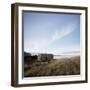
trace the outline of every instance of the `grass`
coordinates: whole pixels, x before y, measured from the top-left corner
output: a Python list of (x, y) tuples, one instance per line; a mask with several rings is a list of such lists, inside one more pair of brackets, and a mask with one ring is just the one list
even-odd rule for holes
[(42, 62), (36, 61), (32, 63), (28, 64), (24, 64), (24, 76), (27, 77), (31, 77), (46, 76), (53, 76), (68, 75), (79, 75), (80, 73), (80, 56), (75, 56), (77, 57), (65, 58), (61, 59), (57, 60), (57, 59), (52, 60), (48, 63), (49, 62)]

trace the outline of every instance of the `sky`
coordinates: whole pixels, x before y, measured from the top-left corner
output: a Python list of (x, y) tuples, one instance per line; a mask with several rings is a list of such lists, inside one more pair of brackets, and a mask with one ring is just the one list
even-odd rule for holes
[(24, 35), (24, 51), (32, 53), (50, 53), (57, 54), (67, 52), (73, 52), (80, 51), (80, 15), (78, 14), (69, 14), (57, 13), (59, 14), (53, 13), (37, 12), (27, 11), (23, 11), (23, 19)]

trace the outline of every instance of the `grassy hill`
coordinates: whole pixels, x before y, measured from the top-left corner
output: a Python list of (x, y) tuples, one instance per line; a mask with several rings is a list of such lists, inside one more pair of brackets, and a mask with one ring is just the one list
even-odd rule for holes
[(31, 64), (24, 64), (24, 76), (27, 77), (31, 77), (46, 76), (53, 76), (68, 75), (79, 75), (80, 73), (80, 56), (76, 56), (74, 57), (59, 59), (60, 60), (55, 59), (51, 60), (48, 64), (48, 62), (40, 62), (36, 61)]

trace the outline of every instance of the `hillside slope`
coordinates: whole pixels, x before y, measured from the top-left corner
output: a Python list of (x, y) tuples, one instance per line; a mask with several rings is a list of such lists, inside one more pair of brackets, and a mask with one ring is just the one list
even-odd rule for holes
[(77, 57), (65, 58), (61, 59), (57, 60), (58, 59), (51, 60), (51, 62), (47, 63), (49, 62), (35, 62), (29, 65), (25, 65), (24, 68), (24, 76), (27, 77), (31, 77), (46, 76), (51, 76), (66, 75), (79, 75), (80, 73), (80, 56), (75, 56)]

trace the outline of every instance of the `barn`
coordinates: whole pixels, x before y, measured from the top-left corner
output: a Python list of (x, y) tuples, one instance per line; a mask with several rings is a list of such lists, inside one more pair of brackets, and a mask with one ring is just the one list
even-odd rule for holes
[(38, 57), (38, 59), (36, 60), (46, 62), (47, 60), (47, 62), (51, 60), (53, 60), (53, 54), (39, 54)]
[(37, 55), (32, 55), (29, 53), (24, 53), (24, 63), (29, 63), (27, 64), (37, 61)]

